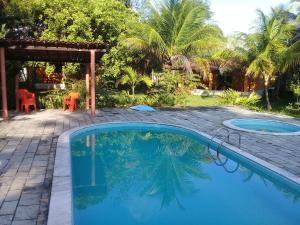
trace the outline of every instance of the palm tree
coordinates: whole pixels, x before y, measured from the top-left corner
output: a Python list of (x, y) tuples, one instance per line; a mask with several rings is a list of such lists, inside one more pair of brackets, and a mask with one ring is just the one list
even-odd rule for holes
[[(223, 58), (223, 63), (230, 66), (231, 63), (235, 63), (249, 76), (260, 77), (264, 80), (265, 94), (268, 110), (272, 109), (269, 98), (268, 92), (270, 80), (276, 76), (280, 76), (288, 67), (295, 64), (299, 64), (299, 40), (292, 44), (292, 41), (295, 35), (296, 28), (293, 24), (289, 23), (286, 12), (281, 8), (277, 9), (272, 9), (271, 15), (265, 15), (262, 11), (258, 10), (258, 23), (256, 32), (245, 37), (244, 46), (225, 50), (218, 54), (216, 57)], [(224, 63), (224, 59), (229, 61)]]
[(268, 91), (269, 84), (271, 78), (281, 73), (283, 69), (289, 62), (284, 60), (286, 56), (288, 51), (290, 51), (290, 43), (292, 39), (295, 35), (296, 27), (288, 22), (287, 17), (286, 11), (281, 8), (277, 9), (272, 9), (270, 16), (264, 14), (262, 11), (258, 10), (258, 16), (259, 22), (257, 28), (257, 32), (249, 36), (249, 43), (252, 48), (250, 48), (255, 54), (255, 58), (251, 61), (246, 74), (256, 76), (260, 76), (264, 79), (265, 93), (268, 111), (272, 109), (269, 98)]
[[(205, 58), (210, 55), (211, 51), (222, 46), (223, 37), (221, 31), (217, 26), (206, 23), (210, 16), (209, 7), (201, 1), (195, 0), (160, 0), (156, 5), (151, 7), (148, 19), (143, 23), (133, 24), (133, 30), (129, 38), (125, 40), (126, 45), (131, 48), (144, 52), (147, 56), (160, 62), (160, 65), (169, 65), (176, 68), (183, 68), (187, 73), (192, 73), (190, 62), (195, 56)], [(200, 62), (200, 68), (207, 68), (204, 61), (199, 59), (195, 62)]]
[(144, 76), (140, 75), (131, 67), (126, 67), (124, 70), (126, 74), (121, 78), (120, 83), (123, 84), (127, 84), (131, 86), (132, 94), (134, 98), (135, 94), (135, 89), (138, 84), (143, 82), (144, 83), (145, 83), (147, 87), (149, 87), (151, 86), (153, 82), (152, 81), (148, 76)]
[(290, 67), (294, 67), (300, 64), (300, 40), (298, 40), (292, 45), (288, 48), (283, 57), (282, 63), (284, 72), (285, 71)]
[(264, 80), (265, 94), (267, 105), (267, 109), (270, 110), (272, 109), (269, 98), (269, 94), (268, 93), (270, 78), (274, 76), (275, 74), (276, 68), (273, 62), (271, 61), (267, 55), (262, 54), (258, 56), (257, 57), (256, 59), (252, 61), (247, 70), (247, 74), (251, 74), (255, 76), (256, 77), (261, 75)]
[(227, 46), (229, 47), (220, 50), (216, 52), (213, 56), (213, 60), (217, 62), (220, 67), (225, 70), (232, 70), (230, 71), (237, 69), (244, 71), (246, 71), (247, 67), (248, 67), (250, 58), (254, 58), (250, 55), (251, 53), (247, 45), (247, 41), (248, 35), (244, 33), (240, 32), (236, 32), (231, 36), (227, 38)]

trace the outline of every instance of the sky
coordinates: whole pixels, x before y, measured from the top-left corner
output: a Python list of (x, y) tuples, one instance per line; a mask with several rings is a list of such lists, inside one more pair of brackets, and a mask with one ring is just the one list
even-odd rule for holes
[(229, 35), (236, 31), (244, 32), (247, 33), (251, 32), (252, 27), (254, 22), (256, 18), (256, 9), (260, 9), (267, 13), (269, 12), (271, 7), (274, 7), (281, 4), (286, 4), (290, 2), (289, 0), (210, 0), (210, 9), (214, 14), (213, 18), (212, 18), (214, 22), (218, 24), (223, 31), (225, 35)]

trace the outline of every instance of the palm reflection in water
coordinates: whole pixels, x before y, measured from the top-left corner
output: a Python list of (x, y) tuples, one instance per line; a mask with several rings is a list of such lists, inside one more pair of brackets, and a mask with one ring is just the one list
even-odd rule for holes
[(138, 193), (141, 197), (146, 196), (156, 198), (161, 202), (160, 207), (168, 206), (171, 202), (175, 202), (179, 207), (184, 208), (180, 200), (180, 196), (185, 196), (198, 191), (193, 182), (194, 179), (209, 179), (208, 175), (202, 172), (200, 164), (212, 162), (205, 145), (193, 139), (180, 134), (149, 131), (148, 132), (134, 131), (108, 132), (89, 135), (75, 142), (72, 147), (72, 156), (73, 172), (73, 191), (75, 206), (78, 208), (85, 208), (91, 205), (100, 203), (113, 190), (118, 190), (118, 199), (124, 199), (124, 195), (128, 197), (131, 189)]
[[(216, 151), (208, 151), (206, 144), (195, 139), (184, 135), (170, 132), (148, 131), (138, 131), (117, 131), (105, 132), (88, 135), (83, 138), (76, 140), (72, 145), (72, 164), (77, 166), (72, 166), (73, 190), (74, 206), (78, 209), (84, 209), (90, 206), (101, 204), (113, 191), (115, 201), (121, 201), (125, 202), (131, 198), (151, 198), (159, 202), (161, 208), (165, 207), (174, 202), (179, 208), (184, 209), (181, 199), (202, 190), (200, 185), (195, 185), (195, 181), (204, 180), (209, 182), (210, 178), (209, 175), (203, 172), (202, 165), (214, 164), (227, 173), (239, 173), (244, 177), (243, 182), (249, 182), (256, 174), (265, 186), (270, 185), (270, 183), (263, 173), (259, 171), (254, 172), (246, 167), (221, 154), (217, 157)], [(299, 202), (299, 195), (294, 195), (287, 186), (282, 185), (275, 183), (275, 187), (287, 197)]]

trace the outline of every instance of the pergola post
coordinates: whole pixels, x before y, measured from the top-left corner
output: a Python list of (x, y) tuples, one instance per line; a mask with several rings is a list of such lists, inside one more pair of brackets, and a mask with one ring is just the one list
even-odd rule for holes
[(19, 112), (20, 107), (19, 102), (20, 104), (19, 99), (18, 93), (19, 87), (19, 82), (18, 75), (16, 75), (15, 80), (15, 89), (16, 103), (16, 112)]
[(95, 70), (95, 50), (90, 50), (90, 64), (91, 80), (91, 115), (94, 116), (95, 116), (95, 105), (96, 107), (95, 100), (95, 85), (96, 81)]
[(6, 76), (5, 59), (5, 50), (4, 48), (0, 48), (0, 58), (1, 76), (1, 80), (2, 98), (2, 115), (4, 120), (8, 120), (8, 115), (7, 98), (6, 80)]
[(88, 63), (86, 66), (86, 110), (89, 110), (90, 106), (90, 67)]

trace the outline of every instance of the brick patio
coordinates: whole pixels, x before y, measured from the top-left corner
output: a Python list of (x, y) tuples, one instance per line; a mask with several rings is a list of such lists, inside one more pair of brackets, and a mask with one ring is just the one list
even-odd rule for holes
[[(69, 129), (93, 123), (99, 123), (117, 121), (141, 121), (176, 124), (195, 129), (212, 135), (216, 129), (223, 126), (222, 122), (227, 119), (251, 117), (259, 118), (276, 119), (288, 122), (296, 123), (300, 125), (300, 121), (286, 117), (281, 117), (265, 114), (255, 113), (237, 108), (224, 107), (220, 108), (199, 108), (171, 110), (161, 110), (151, 113), (144, 113), (123, 109), (104, 109), (98, 112), (96, 118), (91, 118), (89, 114), (84, 112), (76, 112), (71, 114), (60, 110), (49, 110), (27, 115), (16, 115), (8, 122), (0, 122), (0, 225), (47, 225), (47, 219), (57, 138), (60, 134)], [(272, 136), (241, 132), (242, 136), (242, 150), (246, 151), (272, 164), (300, 177), (300, 140), (299, 136)]]

